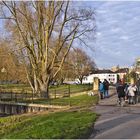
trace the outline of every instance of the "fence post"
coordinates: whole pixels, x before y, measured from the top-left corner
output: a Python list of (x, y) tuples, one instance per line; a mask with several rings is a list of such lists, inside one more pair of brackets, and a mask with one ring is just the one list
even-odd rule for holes
[(0, 102), (2, 97), (1, 96), (2, 93), (0, 89)]
[(68, 92), (70, 98), (70, 83), (68, 86)]
[(32, 90), (32, 92), (32, 102), (33, 104), (33, 100), (34, 94)]
[(49, 104), (51, 105), (51, 98), (47, 99), (49, 100)]
[(20, 92), (20, 98), (19, 96), (20, 101), (23, 101), (24, 99), (24, 90), (23, 88)]
[(17, 102), (17, 96), (15, 92), (15, 102)]
[(88, 83), (88, 90), (90, 90), (90, 83)]
[(27, 91), (25, 91), (26, 97), (25, 95), (26, 99), (25, 99), (27, 102)]
[(11, 102), (13, 100), (12, 91), (11, 89)]
[(71, 108), (71, 101), (69, 99), (69, 105)]
[(56, 98), (56, 87), (55, 89), (55, 100)]

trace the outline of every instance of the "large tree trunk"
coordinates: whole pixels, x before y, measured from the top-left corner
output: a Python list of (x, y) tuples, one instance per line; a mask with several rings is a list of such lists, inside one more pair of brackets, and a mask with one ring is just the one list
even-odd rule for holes
[(41, 97), (48, 98), (49, 98), (49, 84), (45, 84), (47, 83), (43, 84), (43, 82), (40, 86), (40, 91)]
[(83, 77), (80, 77), (79, 80), (80, 80), (80, 84), (84, 83), (83, 82)]
[[(39, 92), (41, 97), (48, 98), (49, 98), (49, 87), (50, 79), (50, 75), (48, 75), (45, 79), (40, 78), (42, 79), (38, 79), (38, 86)], [(46, 75), (42, 76), (44, 78), (45, 76)]]
[(45, 83), (41, 82), (38, 82), (34, 76), (35, 79), (31, 82), (30, 80), (29, 82), (32, 89), (33, 95), (39, 97), (49, 98), (49, 82), (43, 82)]

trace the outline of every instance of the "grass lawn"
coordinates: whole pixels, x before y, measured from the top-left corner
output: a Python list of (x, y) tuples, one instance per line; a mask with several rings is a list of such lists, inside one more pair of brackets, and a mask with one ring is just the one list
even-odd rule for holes
[(99, 97), (95, 96), (82, 95), (74, 97), (62, 99), (66, 102), (70, 100), (73, 105), (73, 106), (77, 106), (81, 108), (80, 110), (70, 110), (63, 112), (59, 112), (47, 114), (43, 113), (33, 114), (23, 115), (19, 115), (2, 118), (0, 118), (0, 138), (3, 139), (73, 139), (88, 138), (90, 134), (97, 116), (96, 114), (89, 110), (89, 107), (92, 106), (97, 103)]
[[(52, 93), (56, 92), (58, 93), (62, 93), (69, 92), (69, 89), (71, 93), (76, 92), (87, 90), (92, 89), (92, 85), (88, 85), (88, 84), (86, 85), (67, 85), (51, 86), (49, 88), (49, 92)], [(19, 84), (2, 84), (1, 86), (0, 84), (0, 89), (1, 91), (10, 92), (12, 91), (13, 92), (19, 93), (24, 92), (31, 93), (31, 91), (32, 91), (30, 86), (29, 85)]]
[(96, 119), (96, 114), (92, 112), (85, 111), (83, 112), (65, 112), (53, 113), (48, 115), (42, 114), (44, 115), (38, 115), (30, 117), (24, 116), (25, 117), (19, 116), (15, 116), (3, 118), (0, 118), (0, 125), (1, 123), (0, 132), (0, 138), (3, 139), (63, 139), (61, 138), (67, 139), (86, 138), (89, 136), (91, 128), (92, 127), (94, 122)]
[[(85, 95), (81, 95), (73, 97), (68, 97), (56, 99), (49, 99), (51, 100), (45, 99), (40, 99), (34, 100), (34, 103), (37, 104), (47, 104), (60, 105), (64, 105), (79, 106), (83, 106), (81, 107), (85, 106), (89, 106), (93, 105), (94, 102), (96, 104), (98, 101), (98, 97), (96, 96), (88, 96), (86, 93)], [(25, 102), (29, 102), (31, 101), (27, 101)]]
[(18, 93), (24, 92), (28, 91), (27, 92), (31, 93), (31, 89), (29, 85), (21, 84), (1, 84), (0, 86), (0, 90), (6, 92), (12, 92), (10, 91)]
[[(0, 85), (0, 92), (2, 92), (1, 95), (1, 99), (4, 101), (14, 101), (18, 102), (22, 101), (22, 103), (24, 99), (25, 103), (30, 97), (30, 100), (31, 100), (32, 100), (32, 96), (33, 96), (31, 89), (29, 86), (30, 85), (18, 84), (6, 84), (4, 85)], [(92, 85), (61, 85), (59, 86), (52, 86), (49, 88), (49, 92), (50, 98), (58, 98), (71, 95), (77, 93), (77, 92), (81, 92), (86, 91), (92, 89)], [(45, 100), (45, 104), (47, 103), (48, 105), (48, 101)], [(33, 97), (36, 98), (36, 96)], [(49, 102), (50, 104), (50, 99)], [(29, 103), (30, 102), (32, 101), (29, 101)], [(56, 101), (55, 102), (56, 104)]]

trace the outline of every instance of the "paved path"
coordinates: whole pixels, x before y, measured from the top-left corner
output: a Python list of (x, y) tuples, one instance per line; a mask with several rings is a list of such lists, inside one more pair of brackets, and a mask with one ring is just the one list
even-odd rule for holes
[(94, 127), (94, 131), (93, 133), (90, 137), (90, 139), (140, 139), (140, 103), (135, 105), (129, 105), (125, 107), (121, 107), (117, 106), (117, 95), (115, 95), (107, 99), (101, 100), (94, 110), (95, 112), (101, 115), (96, 122)]

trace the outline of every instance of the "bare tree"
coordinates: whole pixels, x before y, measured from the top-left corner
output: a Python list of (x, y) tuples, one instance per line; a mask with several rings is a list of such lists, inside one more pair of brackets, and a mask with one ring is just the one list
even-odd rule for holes
[(71, 58), (73, 58), (72, 64), (74, 68), (75, 79), (76, 78), (78, 78), (81, 84), (82, 84), (82, 83), (84, 76), (88, 75), (88, 74), (96, 69), (96, 65), (94, 61), (86, 54), (84, 50), (78, 48), (76, 49), (73, 50), (75, 51), (71, 52)]
[(63, 84), (65, 80), (74, 80), (75, 78), (74, 67), (72, 63), (70, 62), (74, 61), (72, 59), (74, 58), (71, 58), (71, 59), (67, 57), (62, 67), (62, 68), (58, 74), (56, 78), (56, 80), (58, 83), (59, 84)]
[(11, 51), (13, 50), (10, 50), (8, 42), (2, 41), (1, 39), (0, 44), (0, 80), (5, 81), (16, 81), (25, 82), (27, 81), (25, 77), (26, 77), (25, 69), (24, 68), (22, 64), (22, 63), (19, 62), (18, 57)]
[(12, 36), (12, 39), (19, 48), (20, 52), (23, 56), (28, 79), (29, 83), (32, 88), (33, 92), (43, 96), (49, 98), (48, 90), (48, 86), (50, 82), (55, 78), (60, 71), (72, 45), (75, 40), (78, 39), (87, 33), (94, 30), (95, 26), (94, 18), (94, 14), (92, 10), (88, 9), (78, 9), (80, 8), (75, 9), (71, 6), (69, 1), (30, 1), (32, 2), (26, 1), (9, 1), (7, 2), (2, 0), (1, 5), (1, 19), (7, 19), (6, 27)]

